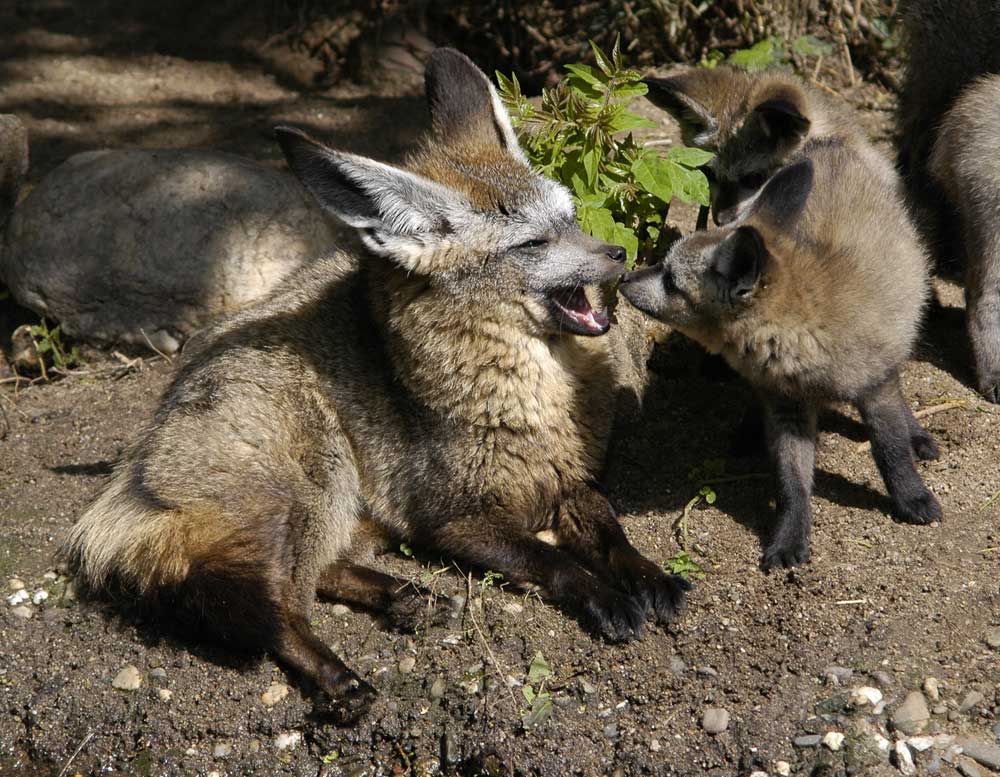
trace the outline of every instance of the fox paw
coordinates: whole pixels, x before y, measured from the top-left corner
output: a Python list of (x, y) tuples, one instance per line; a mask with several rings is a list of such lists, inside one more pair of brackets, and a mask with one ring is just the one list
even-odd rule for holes
[(914, 435), (911, 439), (911, 446), (914, 453), (918, 459), (926, 461), (933, 460), (937, 460), (940, 456), (940, 451), (938, 445), (929, 433)]
[(646, 616), (646, 610), (642, 602), (635, 598), (607, 587), (585, 595), (582, 602), (582, 620), (589, 629), (611, 642), (621, 642), (639, 638), (643, 635)]
[(349, 725), (354, 723), (368, 711), (377, 696), (377, 691), (368, 683), (351, 674), (333, 692), (319, 691), (313, 702), (313, 710), (316, 715), (337, 725)]
[(645, 558), (628, 565), (621, 575), (623, 586), (642, 603), (645, 612), (652, 613), (657, 623), (664, 624), (672, 622), (683, 607), (686, 593), (691, 589), (691, 584), (681, 576), (667, 574)]
[(982, 377), (979, 381), (979, 388), (984, 398), (993, 403), (1000, 404), (1000, 374), (994, 374)]
[(925, 490), (913, 496), (897, 499), (896, 508), (901, 519), (908, 523), (922, 525), (941, 520), (942, 516), (942, 510), (935, 496), (929, 490)]
[(793, 540), (777, 540), (765, 549), (760, 566), (765, 572), (772, 569), (791, 568), (805, 564), (810, 560), (811, 550), (808, 540), (797, 539)]
[(448, 621), (453, 612), (451, 598), (446, 596), (435, 596), (425, 589), (409, 586), (393, 595), (392, 600), (380, 618), (385, 628), (402, 633), (411, 633), (419, 627), (441, 626)]

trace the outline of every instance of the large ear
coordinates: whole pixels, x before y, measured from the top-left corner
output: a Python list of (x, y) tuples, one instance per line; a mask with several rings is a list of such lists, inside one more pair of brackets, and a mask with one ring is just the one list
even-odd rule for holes
[(330, 149), (298, 129), (279, 125), (274, 131), (292, 171), (325, 209), (359, 231), (365, 245), (375, 253), (393, 258), (407, 269), (420, 272), (429, 269), (420, 265), (428, 256), (428, 247), (452, 231), (452, 221), (469, 207), (461, 195), (442, 185), (407, 171), (360, 156)]
[(430, 56), (425, 69), (425, 86), (434, 132), (440, 142), (450, 144), (496, 146), (522, 161), (526, 160), (517, 140), (508, 114), (490, 80), (467, 56), (452, 48), (438, 48)]
[(763, 238), (757, 230), (750, 226), (743, 226), (735, 230), (733, 234), (719, 245), (713, 258), (713, 269), (720, 280), (720, 297), (729, 304), (736, 304), (749, 298), (756, 288), (764, 269), (768, 254)]
[(701, 147), (711, 146), (718, 131), (718, 121), (715, 107), (733, 87), (734, 72), (724, 68), (696, 68), (665, 77), (648, 77), (643, 80), (648, 88), (647, 98), (657, 106), (667, 111), (680, 124), (685, 144)]
[(753, 113), (764, 136), (775, 145), (791, 145), (796, 143), (808, 133), (811, 125), (808, 113), (806, 96), (802, 90), (790, 84), (783, 84), (777, 88), (766, 91), (754, 108)]
[(813, 187), (814, 175), (814, 167), (811, 159), (805, 158), (781, 169), (769, 179), (762, 189), (754, 205), (754, 209), (764, 215), (768, 222), (780, 228), (785, 228), (797, 219), (804, 209)]

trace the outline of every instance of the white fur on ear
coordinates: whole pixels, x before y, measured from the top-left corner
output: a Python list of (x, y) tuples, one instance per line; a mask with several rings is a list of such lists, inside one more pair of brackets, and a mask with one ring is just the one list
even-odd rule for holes
[(500, 130), (508, 153), (526, 165), (530, 164), (523, 150), (520, 146), (508, 112), (492, 83), (489, 83), (489, 89), (496, 125)]

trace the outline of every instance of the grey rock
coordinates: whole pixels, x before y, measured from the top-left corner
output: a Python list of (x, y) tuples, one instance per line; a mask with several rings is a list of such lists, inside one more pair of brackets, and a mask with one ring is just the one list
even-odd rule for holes
[(167, 674), (165, 669), (161, 667), (153, 668), (149, 673), (149, 677), (152, 679), (161, 680), (166, 678)]
[(984, 701), (983, 695), (977, 691), (970, 691), (964, 698), (960, 704), (958, 710), (961, 713), (966, 713), (978, 706)]
[(329, 252), (334, 243), (333, 228), (293, 176), (234, 155), (202, 150), (116, 150), (77, 154), (46, 176), (15, 209), (0, 240), (0, 276), (19, 303), (62, 324), (64, 333), (92, 341), (144, 344), (147, 337), (160, 351), (173, 352), (191, 333), (222, 313), (233, 311), (262, 296), (309, 259)]
[(710, 734), (720, 734), (728, 728), (730, 720), (730, 715), (727, 709), (709, 707), (704, 710), (702, 721), (702, 726), (705, 731)]
[(997, 724), (992, 727), (992, 733), (997, 740), (1000, 741), (1000, 723)]
[(797, 748), (815, 748), (819, 746), (822, 740), (822, 736), (818, 734), (814, 734), (812, 735), (806, 735), (798, 737), (793, 740), (793, 745)]
[(853, 676), (853, 670), (849, 668), (834, 665), (826, 667), (823, 671), (825, 677), (829, 678), (834, 684), (845, 684), (850, 681)]
[(671, 657), (669, 663), (671, 672), (675, 675), (679, 677), (683, 675), (687, 671), (687, 667), (684, 661), (675, 655)]
[(604, 737), (610, 740), (616, 739), (619, 735), (617, 724), (612, 723), (604, 727), (603, 732)]
[(704, 666), (696, 668), (696, 673), (701, 676), (712, 677), (717, 677), (719, 673), (715, 669), (709, 666)]
[(986, 643), (993, 648), (1000, 648), (1000, 627), (994, 627), (987, 632), (986, 639)]
[(432, 684), (429, 693), (432, 699), (439, 699), (443, 697), (446, 691), (447, 683), (442, 677), (437, 677)]
[(598, 689), (592, 684), (584, 678), (581, 678), (580, 681), (581, 690), (588, 695), (592, 695), (596, 693)]
[(416, 661), (415, 656), (405, 656), (398, 662), (398, 669), (401, 674), (408, 674), (412, 673), (415, 667)]
[(892, 685), (892, 677), (886, 672), (882, 670), (879, 670), (872, 673), (871, 677), (883, 687), (887, 687)]
[(224, 758), (230, 755), (232, 751), (232, 746), (225, 743), (220, 743), (215, 746), (213, 750), (213, 756), (217, 758)]
[(959, 773), (965, 777), (982, 777), (981, 772), (971, 760), (966, 758), (959, 758), (957, 766)]
[(13, 607), (11, 611), (13, 615), (19, 618), (27, 620), (32, 618), (34, 614), (34, 610), (31, 606), (25, 605), (21, 605), (19, 606)]
[(994, 771), (1000, 771), (1000, 747), (990, 744), (979, 742), (975, 740), (961, 740), (957, 743), (962, 749), (964, 754), (983, 766)]
[(927, 707), (926, 701), (922, 693), (918, 691), (910, 692), (903, 702), (893, 713), (891, 719), (895, 729), (909, 736), (919, 734), (926, 726), (930, 717), (930, 713)]

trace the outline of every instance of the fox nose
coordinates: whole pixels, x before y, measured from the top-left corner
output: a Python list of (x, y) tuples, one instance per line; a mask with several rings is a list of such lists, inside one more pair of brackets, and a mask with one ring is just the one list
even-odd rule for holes
[(608, 258), (617, 263), (624, 263), (627, 258), (626, 250), (620, 246), (609, 246), (607, 253)]

